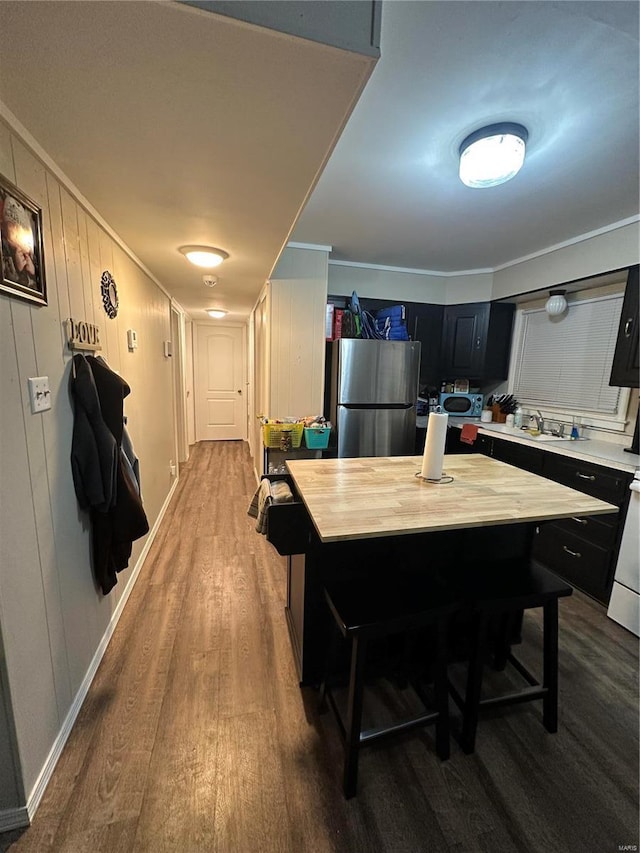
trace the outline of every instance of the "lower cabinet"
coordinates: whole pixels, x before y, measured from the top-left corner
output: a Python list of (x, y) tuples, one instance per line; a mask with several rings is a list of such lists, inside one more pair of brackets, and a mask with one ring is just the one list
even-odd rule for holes
[(303, 642), (305, 595), (305, 557), (302, 553), (287, 557), (287, 577), (286, 606), (285, 610), (292, 648), (294, 653), (299, 678), (302, 679), (303, 659)]
[(579, 589), (605, 605), (609, 602), (623, 525), (627, 507), (632, 474), (589, 462), (585, 462), (540, 449), (493, 437), (479, 435), (471, 447), (460, 442), (460, 430), (452, 427), (448, 431), (446, 453), (479, 452), (601, 499), (618, 507), (618, 511), (607, 515), (569, 518), (539, 525), (533, 544), (533, 558)]
[(551, 523), (539, 526), (533, 547), (533, 555), (535, 559), (564, 578), (570, 583), (606, 605), (610, 594), (609, 572), (612, 560), (613, 549), (599, 545), (583, 537), (576, 535), (568, 529), (569, 525), (558, 523)]
[(529, 447), (513, 442), (493, 440), (492, 455), (494, 458), (535, 474), (542, 475), (545, 452), (537, 448)]
[(445, 451), (448, 454), (477, 453), (481, 453), (488, 456), (493, 456), (493, 439), (485, 434), (478, 434), (471, 445), (461, 441), (461, 429), (454, 427), (450, 427), (447, 432)]
[(633, 475), (621, 471), (555, 454), (545, 453), (543, 476), (618, 506), (618, 512), (600, 516), (574, 517), (539, 526), (533, 545), (533, 557), (580, 589), (605, 605), (609, 602), (622, 529), (628, 503), (629, 485)]

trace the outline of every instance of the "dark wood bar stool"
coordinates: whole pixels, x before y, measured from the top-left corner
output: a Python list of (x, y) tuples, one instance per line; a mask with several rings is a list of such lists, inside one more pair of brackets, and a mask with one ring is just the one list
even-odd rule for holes
[[(461, 697), (451, 683), (450, 692), (463, 713), (461, 746), (468, 755), (474, 751), (480, 713), (483, 708), (540, 700), (543, 704), (543, 723), (548, 732), (557, 732), (558, 704), (558, 599), (572, 595), (573, 588), (551, 572), (534, 563), (517, 560), (506, 560), (501, 563), (475, 567), (472, 580), (467, 577), (465, 596), (472, 606), (472, 641), (468, 666), (465, 696)], [(524, 610), (543, 607), (543, 641), (542, 684), (511, 652), (511, 639)], [(493, 654), (495, 669), (502, 669), (509, 662), (528, 684), (523, 689), (502, 695), (482, 698), (483, 670), (489, 654)]]
[[(337, 720), (343, 737), (345, 750), (343, 784), (344, 795), (348, 799), (356, 794), (359, 753), (361, 748), (377, 740), (434, 722), (437, 755), (444, 761), (449, 757), (449, 735), (447, 657), (447, 639), (448, 619), (457, 606), (449, 591), (429, 579), (419, 575), (387, 574), (383, 577), (341, 581), (325, 585), (325, 597), (338, 629), (334, 634), (320, 696), (320, 708), (324, 709), (328, 700)], [(371, 640), (428, 629), (432, 632), (434, 701), (429, 704), (419, 684), (412, 682), (417, 695), (425, 706), (424, 713), (387, 725), (362, 731), (362, 721), (368, 645)], [(341, 637), (350, 644), (350, 667), (346, 719), (343, 719), (332, 692), (330, 682), (338, 656)], [(429, 712), (428, 704), (434, 709)]]

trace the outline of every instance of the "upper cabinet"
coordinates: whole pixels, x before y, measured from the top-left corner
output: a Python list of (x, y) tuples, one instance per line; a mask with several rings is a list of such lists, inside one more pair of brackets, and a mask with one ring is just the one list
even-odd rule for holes
[(639, 296), (640, 292), (639, 279), (639, 266), (630, 267), (628, 276), (612, 368), (609, 384), (614, 386), (638, 388), (640, 372), (639, 351)]
[(470, 303), (470, 304), (446, 306), (444, 310), (441, 374), (446, 379), (466, 378), (480, 380), (495, 380), (506, 379), (508, 375), (511, 336), (515, 305), (510, 303)]

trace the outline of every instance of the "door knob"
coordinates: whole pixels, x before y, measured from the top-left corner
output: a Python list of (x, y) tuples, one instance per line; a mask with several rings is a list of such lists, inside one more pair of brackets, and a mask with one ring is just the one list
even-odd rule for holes
[(240, 388), (239, 390), (238, 388), (237, 393), (241, 395), (242, 394), (242, 390)]

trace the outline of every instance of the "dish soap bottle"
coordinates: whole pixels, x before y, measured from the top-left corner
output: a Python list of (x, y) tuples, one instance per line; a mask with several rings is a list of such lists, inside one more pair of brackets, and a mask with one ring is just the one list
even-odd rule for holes
[(514, 423), (513, 425), (515, 429), (521, 429), (523, 425), (523, 412), (522, 408), (518, 405), (515, 411), (514, 416)]

